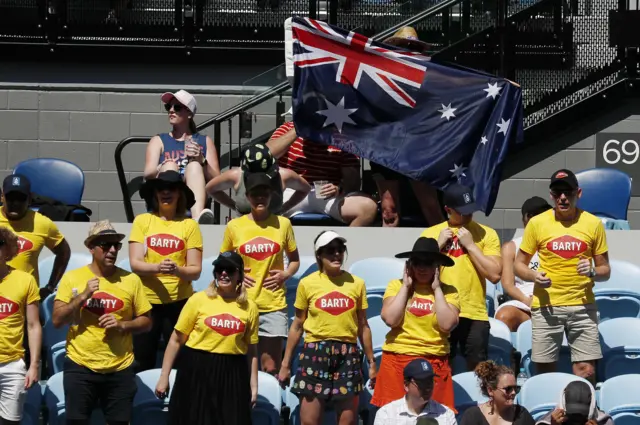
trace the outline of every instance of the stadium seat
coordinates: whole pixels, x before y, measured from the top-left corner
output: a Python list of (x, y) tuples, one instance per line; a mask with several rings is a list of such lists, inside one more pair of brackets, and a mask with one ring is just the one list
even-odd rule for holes
[(43, 389), (39, 383), (35, 383), (27, 392), (26, 400), (24, 404), (23, 417), (19, 425), (40, 425), (40, 414), (42, 405)]
[(616, 419), (616, 415), (625, 413), (640, 414), (640, 398), (636, 392), (630, 389), (640, 388), (640, 374), (629, 374), (614, 377), (606, 380), (600, 388), (599, 408), (611, 415)]
[(298, 226), (344, 226), (344, 223), (336, 220), (330, 216), (326, 214), (320, 213), (300, 213), (290, 217), (291, 225)]
[(370, 318), (381, 315), (381, 313), (383, 302), (383, 295), (379, 293), (374, 293), (370, 294), (367, 294), (367, 301), (368, 305), (367, 312), (367, 318), (371, 319)]
[(604, 282), (596, 282), (594, 288), (594, 292), (601, 322), (611, 319), (621, 317), (631, 317), (640, 318), (640, 267), (634, 264), (625, 261), (615, 260), (610, 260), (611, 270), (611, 275), (609, 280)]
[(213, 261), (218, 257), (210, 257), (202, 260), (202, 269), (200, 277), (198, 280), (192, 282), (193, 289), (197, 292), (201, 291), (207, 288), (211, 282), (213, 278)]
[(454, 393), (455, 407), (458, 412), (458, 418), (461, 418), (464, 412), (469, 408), (475, 406), (488, 400), (481, 392), (478, 379), (474, 372), (464, 372), (453, 376)]
[(56, 293), (53, 293), (46, 297), (44, 301), (42, 301), (40, 309), (41, 311), (42, 323), (43, 325), (51, 319)]
[(507, 325), (496, 319), (489, 317), (490, 328), (489, 349), (489, 358), (499, 364), (510, 366), (511, 364), (511, 358), (513, 347), (511, 341), (511, 332)]
[(571, 382), (578, 380), (582, 381), (591, 385), (586, 379), (571, 374), (556, 372), (554, 373), (548, 373), (532, 377), (527, 380), (519, 395), (519, 404), (523, 405), (531, 414), (536, 421), (556, 407), (561, 400), (561, 395), (564, 388)]
[(118, 267), (125, 270), (129, 272), (131, 272), (131, 267), (129, 259), (128, 258), (123, 260), (122, 260), (119, 262), (117, 264)]
[(172, 370), (169, 376), (169, 390), (168, 397), (163, 400), (156, 397), (155, 392), (156, 385), (160, 376), (161, 369), (152, 369), (137, 374), (136, 377), (137, 392), (133, 401), (133, 412), (131, 425), (166, 425), (168, 418), (167, 414), (169, 402), (172, 392), (174, 386), (176, 371)]
[(614, 420), (614, 425), (640, 425), (640, 415), (633, 413), (622, 413), (617, 415), (613, 418)]
[(58, 373), (63, 371), (64, 367), (64, 361), (66, 354), (66, 341), (62, 341), (53, 345), (49, 350), (50, 354), (51, 362), (49, 365), (51, 375)]
[[(63, 371), (52, 376), (47, 380), (44, 393), (44, 400), (48, 411), (49, 425), (65, 425), (66, 421), (65, 408), (65, 398), (63, 384)], [(96, 408), (93, 413), (91, 419), (91, 425), (106, 425), (102, 411)]]
[(297, 272), (285, 282), (288, 313), (288, 317), (293, 318), (295, 315), (295, 310), (294, 305), (297, 287), (300, 280), (318, 270), (318, 269), (315, 257), (311, 256), (300, 256), (300, 266)]
[(375, 316), (368, 319), (369, 326), (371, 330), (372, 336), (372, 343), (374, 352), (381, 352), (384, 343), (386, 338), (387, 333), (391, 330), (384, 322), (380, 316)]
[(620, 375), (631, 374), (640, 374), (640, 345), (638, 337), (640, 334), (640, 319), (634, 318), (616, 318), (600, 323), (599, 328), (601, 343), (603, 354), (603, 359), (598, 362), (599, 372), (598, 376), (600, 380), (606, 380)]
[(51, 198), (59, 201), (67, 205), (78, 205), (81, 203), (85, 184), (83, 172), (78, 166), (66, 160), (51, 158), (32, 158), (18, 164), (13, 173), (25, 175), (31, 183), (31, 189), (33, 193)]
[[(38, 262), (39, 279), (40, 279), (39, 285), (41, 288), (47, 285), (51, 275), (55, 259), (55, 256), (50, 256)], [(91, 263), (92, 259), (91, 255), (84, 253), (72, 253), (67, 266), (66, 271), (70, 271), (87, 265)]]
[(631, 195), (631, 180), (629, 176), (623, 172), (609, 168), (594, 168), (575, 173), (582, 191), (582, 195), (578, 202), (578, 207), (598, 216), (608, 218), (619, 220), (627, 220), (627, 213)]
[(53, 357), (54, 351), (59, 350), (61, 346), (56, 344), (65, 342), (69, 326), (70, 325), (65, 325), (60, 328), (55, 328), (51, 320), (50, 320), (43, 325), (43, 344), (47, 357), (46, 361), (49, 366), (49, 373), (53, 375), (53, 366), (54, 368)]
[(394, 279), (402, 279), (405, 265), (405, 261), (396, 258), (378, 257), (374, 257), (357, 261), (352, 264), (349, 269), (350, 273), (364, 279), (368, 293), (379, 292), (383, 293), (390, 281)]
[[(516, 334), (516, 349), (521, 355), (521, 367), (524, 368), (528, 376), (531, 377), (535, 375), (535, 369), (531, 359), (532, 337), (532, 324), (530, 319), (520, 325)], [(570, 358), (570, 351), (565, 334), (560, 352), (560, 358), (558, 364), (558, 368), (560, 372), (573, 373), (572, 364)]]
[(258, 398), (255, 406), (252, 411), (252, 423), (256, 425), (279, 425), (280, 421), (280, 413), (282, 406), (282, 402), (279, 382), (276, 378), (266, 373), (260, 371), (258, 377)]
[(487, 280), (486, 281), (486, 294), (485, 298), (487, 311), (489, 317), (494, 317), (496, 308), (498, 304), (496, 299), (497, 297), (497, 287), (498, 286)]

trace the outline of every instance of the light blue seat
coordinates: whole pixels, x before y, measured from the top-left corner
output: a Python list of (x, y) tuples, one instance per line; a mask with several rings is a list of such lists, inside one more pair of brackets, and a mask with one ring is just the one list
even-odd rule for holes
[(383, 304), (383, 294), (377, 293), (367, 294), (367, 301), (368, 305), (367, 312), (367, 317), (370, 318), (381, 315), (381, 312)]
[(279, 425), (280, 421), (280, 413), (282, 406), (282, 402), (279, 382), (276, 378), (266, 373), (260, 371), (258, 377), (258, 398), (255, 406), (252, 411), (252, 423), (256, 425)]
[(168, 419), (168, 408), (171, 395), (174, 386), (176, 371), (172, 370), (169, 376), (169, 390), (168, 397), (163, 400), (156, 397), (155, 392), (156, 385), (161, 373), (161, 369), (151, 369), (137, 374), (136, 379), (137, 391), (133, 401), (133, 411), (131, 425), (163, 425), (167, 423)]
[(633, 317), (640, 318), (640, 267), (634, 264), (625, 261), (615, 260), (610, 260), (611, 268), (611, 275), (609, 280), (604, 282), (596, 282), (594, 288), (594, 293), (601, 322), (614, 318), (623, 317)]
[(300, 256), (300, 266), (297, 272), (285, 282), (288, 313), (288, 317), (293, 318), (295, 315), (295, 310), (294, 305), (297, 287), (300, 280), (318, 270), (316, 259), (312, 256)]
[(212, 263), (218, 256), (203, 259), (202, 264), (202, 269), (200, 277), (198, 280), (192, 282), (192, 285), (195, 292), (201, 291), (205, 289), (209, 286), (213, 279), (213, 271), (214, 267)]
[(617, 415), (613, 418), (614, 420), (614, 425), (640, 425), (640, 415), (633, 413), (622, 413)]
[(118, 262), (117, 265), (118, 267), (127, 271), (129, 272), (133, 271), (131, 269), (130, 261), (128, 258)]
[[(531, 360), (532, 338), (532, 324), (531, 319), (522, 323), (519, 327), (516, 334), (516, 349), (522, 356), (520, 366), (525, 369), (525, 371), (530, 378), (536, 374), (534, 366)], [(573, 369), (570, 354), (570, 349), (565, 335), (563, 338), (563, 342), (560, 351), (558, 366), (559, 372), (572, 373)]]
[[(50, 278), (55, 258), (53, 255), (38, 262), (39, 277), (40, 281), (38, 286), (42, 287), (46, 286)], [(67, 271), (73, 270), (87, 265), (91, 263), (92, 259), (91, 255), (84, 253), (72, 253), (68, 264), (66, 270)]]
[(352, 264), (349, 269), (350, 273), (364, 279), (368, 293), (381, 292), (383, 293), (390, 281), (396, 279), (402, 279), (405, 265), (405, 261), (396, 258), (380, 257), (374, 257), (357, 261)]
[(474, 372), (465, 372), (453, 375), (454, 397), (456, 410), (458, 410), (458, 418), (462, 417), (464, 411), (471, 407), (475, 406), (480, 403), (485, 403), (488, 399), (481, 392), (478, 379)]
[(554, 373), (547, 373), (529, 378), (523, 387), (519, 395), (519, 404), (523, 405), (531, 414), (535, 420), (539, 420), (543, 416), (555, 408), (561, 400), (561, 395), (563, 390), (570, 382), (577, 381), (582, 381), (592, 386), (586, 379), (571, 374), (556, 372)]
[(56, 293), (53, 293), (48, 296), (42, 302), (40, 307), (42, 319), (42, 323), (45, 324), (51, 319), (52, 315), (53, 309)]
[[(44, 396), (45, 404), (49, 414), (49, 425), (65, 425), (66, 421), (65, 408), (65, 397), (63, 385), (63, 371), (52, 376), (48, 379), (45, 387)], [(102, 411), (98, 409), (94, 410), (90, 421), (91, 425), (106, 425)]]
[(54, 374), (54, 360), (53, 358), (54, 352), (58, 351), (60, 347), (64, 348), (64, 345), (68, 331), (70, 325), (65, 325), (60, 328), (55, 328), (51, 320), (48, 320), (43, 326), (43, 344), (47, 357), (47, 363), (49, 366), (49, 374)]
[(599, 408), (612, 416), (616, 421), (616, 416), (623, 414), (632, 414), (636, 415), (640, 414), (640, 398), (634, 389), (640, 388), (640, 374), (629, 374), (614, 377), (606, 380), (600, 388)]
[(43, 393), (43, 389), (39, 383), (35, 383), (27, 392), (27, 395), (25, 401), (22, 421), (21, 419), (20, 425), (40, 425), (40, 414), (42, 405)]
[(66, 354), (66, 341), (62, 341), (55, 344), (51, 347), (49, 351), (51, 360), (49, 367), (50, 372), (52, 375), (63, 371), (64, 367), (64, 361)]
[(489, 320), (490, 326), (489, 349), (488, 355), (490, 359), (499, 364), (510, 366), (513, 347), (511, 340), (511, 332), (507, 325), (496, 319), (490, 317)]
[(578, 201), (578, 207), (591, 213), (598, 216), (620, 220), (627, 220), (627, 213), (631, 196), (631, 179), (627, 174), (621, 171), (610, 168), (593, 168), (576, 173), (576, 177), (582, 190), (582, 195)]
[(599, 328), (603, 358), (598, 363), (599, 373), (598, 378), (606, 380), (620, 375), (631, 374), (640, 374), (640, 340), (638, 336), (640, 333), (640, 319), (634, 318), (616, 318), (600, 323)]
[(371, 330), (372, 336), (372, 343), (374, 351), (381, 351), (386, 338), (387, 333), (391, 330), (382, 319), (380, 315), (374, 316), (368, 319), (368, 323)]

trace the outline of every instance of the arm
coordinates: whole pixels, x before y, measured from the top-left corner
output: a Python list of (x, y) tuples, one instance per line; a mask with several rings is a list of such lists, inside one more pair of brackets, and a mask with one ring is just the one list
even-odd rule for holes
[[(289, 370), (293, 353), (300, 340), (302, 337), (304, 330), (304, 323), (307, 317), (307, 310), (296, 309), (295, 310), (296, 315), (289, 330), (285, 352), (282, 362), (282, 368)], [(282, 376), (282, 371), (280, 375)]]
[(360, 169), (352, 166), (342, 167), (341, 170), (342, 179), (341, 182), (341, 193), (345, 194), (360, 191), (361, 184)]
[(364, 353), (370, 365), (376, 365), (373, 350), (372, 339), (372, 335), (371, 330), (369, 326), (366, 314), (366, 310), (357, 310), (358, 324), (358, 339), (359, 339), (364, 351)]
[(409, 287), (403, 284), (396, 295), (388, 297), (383, 300), (383, 306), (381, 312), (381, 317), (385, 324), (391, 328), (399, 327), (403, 321), (408, 300), (411, 295)]
[(204, 167), (204, 172), (205, 180), (208, 181), (214, 178), (220, 174), (220, 170), (218, 158), (218, 154), (213, 141), (208, 135), (206, 138), (206, 144), (207, 150), (206, 159), (207, 163)]
[(286, 154), (288, 150), (292, 143), (296, 140), (297, 136), (294, 126), (293, 128), (283, 135), (279, 137), (274, 137), (272, 136), (266, 144), (272, 154), (276, 159), (280, 159), (284, 155)]
[(156, 135), (150, 139), (146, 150), (144, 172), (144, 177), (146, 180), (155, 178), (157, 176), (159, 168), (158, 161), (162, 154), (163, 146), (162, 142), (159, 136)]
[(285, 280), (293, 276), (298, 270), (300, 266), (300, 262), (299, 253), (296, 248), (293, 252), (287, 252), (287, 257), (288, 255), (289, 261), (288, 266), (286, 272), (285, 271), (286, 276)]
[(473, 264), (480, 274), (493, 283), (496, 284), (500, 281), (502, 268), (502, 259), (498, 256), (486, 256), (474, 242), (466, 249)]
[(524, 295), (515, 285), (515, 262), (516, 258), (515, 245), (512, 240), (503, 245), (502, 251), (503, 265), (501, 283), (504, 291), (510, 298), (521, 302), (528, 306), (531, 302), (531, 298)]
[(52, 271), (47, 287), (51, 291), (55, 290), (56, 287), (67, 267), (71, 254), (71, 250), (69, 244), (64, 238), (52, 251), (55, 257), (54, 263)]
[(594, 258), (595, 270), (595, 274), (594, 281), (605, 281), (609, 280), (610, 276), (611, 270), (609, 262), (608, 252), (599, 255), (595, 255)]
[(36, 302), (26, 305), (27, 332), (30, 355), (30, 369), (28, 374), (30, 375), (31, 383), (27, 383), (27, 388), (29, 388), (33, 382), (37, 381), (38, 372), (40, 361), (40, 357), (42, 342), (42, 328), (39, 317), (39, 303)]
[(198, 280), (200, 276), (202, 268), (202, 250), (193, 248), (187, 250), (186, 261), (186, 266), (177, 266), (175, 270), (175, 275), (180, 278), (188, 282)]
[(457, 308), (448, 303), (441, 287), (439, 286), (434, 289), (435, 303), (435, 312), (438, 326), (442, 332), (451, 332), (457, 325), (459, 321), (459, 312)]
[(52, 322), (55, 328), (59, 328), (66, 324), (71, 323), (76, 315), (79, 313), (81, 306), (91, 297), (83, 292), (74, 297), (68, 304), (64, 302), (56, 299), (54, 302), (54, 309), (52, 315)]
[(250, 378), (251, 396), (252, 405), (256, 403), (258, 392), (258, 355), (257, 344), (252, 344), (248, 346), (248, 350), (247, 355), (249, 363)]
[(233, 188), (238, 183), (241, 173), (240, 168), (234, 168), (229, 170), (228, 170), (210, 180), (206, 186), (206, 192), (214, 198), (219, 203), (233, 210), (236, 210), (236, 203), (225, 191)]
[(186, 343), (188, 336), (174, 329), (164, 353), (160, 377), (156, 386), (155, 395), (162, 399), (167, 397), (169, 390), (169, 377), (178, 353), (182, 345)]
[(133, 334), (145, 333), (150, 331), (152, 327), (152, 320), (149, 312), (144, 314), (133, 319), (128, 321), (119, 321), (120, 329), (123, 332), (129, 332)]
[(129, 256), (130, 264), (132, 272), (140, 276), (154, 276), (160, 274), (160, 264), (151, 264), (146, 262), (144, 258), (144, 244), (137, 242), (129, 242)]
[(537, 273), (529, 268), (529, 264), (533, 255), (527, 253), (520, 249), (517, 254), (515, 260), (514, 268), (516, 276), (520, 277), (523, 281), (534, 282), (537, 275)]
[(306, 198), (311, 189), (311, 186), (304, 178), (294, 171), (289, 169), (280, 168), (279, 173), (282, 180), (283, 189), (290, 188), (296, 191), (284, 205), (283, 203), (281, 211), (285, 212), (291, 209)]

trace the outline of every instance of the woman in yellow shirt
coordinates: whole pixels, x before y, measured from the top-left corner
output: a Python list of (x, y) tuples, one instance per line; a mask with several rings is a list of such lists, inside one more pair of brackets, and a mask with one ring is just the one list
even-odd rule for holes
[(138, 372), (155, 368), (159, 340), (161, 336), (167, 341), (186, 301), (193, 293), (191, 282), (199, 278), (202, 266), (202, 237), (200, 229), (196, 221), (186, 216), (187, 211), (194, 203), (194, 194), (183, 181), (178, 172), (167, 171), (159, 174), (157, 178), (146, 182), (140, 190), (141, 196), (146, 200), (151, 212), (138, 215), (133, 222), (129, 243), (129, 257), (131, 268), (142, 280), (147, 298), (153, 307), (151, 312), (153, 327), (149, 333), (135, 335), (134, 348)]
[(285, 354), (278, 378), (283, 385), (289, 383), (291, 362), (295, 349), (304, 333), (304, 345), (299, 354), (299, 360), (291, 392), (301, 397), (300, 416), (302, 424), (321, 424), (326, 403), (330, 401), (334, 403), (340, 425), (355, 425), (358, 421), (358, 394), (363, 390), (362, 353), (357, 344), (359, 338), (369, 363), (369, 377), (375, 381), (377, 371), (373, 351), (371, 334), (366, 315), (367, 303), (365, 282), (342, 269), (346, 248), (346, 240), (333, 231), (324, 231), (315, 239), (314, 248), (319, 270), (301, 280), (297, 289), (295, 304), (296, 315), (289, 332)]
[(428, 360), (435, 372), (434, 385), (432, 399), (450, 408), (455, 409), (452, 377), (449, 362), (449, 332), (457, 325), (460, 307), (458, 293), (454, 287), (439, 281), (439, 267), (450, 267), (455, 263), (447, 255), (440, 253), (437, 241), (431, 238), (420, 237), (415, 243), (411, 251), (397, 254), (395, 258), (408, 258), (402, 280), (391, 280), (384, 295), (381, 317), (391, 329), (386, 336), (380, 367), (371, 404), (381, 407), (403, 397), (405, 393), (402, 372), (406, 365), (417, 358)]
[(169, 406), (169, 425), (251, 425), (251, 409), (257, 400), (258, 382), (258, 365), (256, 345), (258, 341), (258, 309), (253, 301), (248, 300), (247, 292), (242, 283), (244, 276), (244, 264), (241, 256), (234, 252), (222, 252), (214, 262), (214, 278), (207, 290), (195, 294), (187, 302), (181, 313), (165, 352), (161, 375), (156, 388), (156, 396), (165, 399), (169, 391), (169, 375), (180, 350), (181, 357)]
[[(249, 298), (255, 302), (260, 313), (259, 334), (260, 338), (259, 347), (261, 367), (264, 372), (274, 375), (278, 372), (282, 358), (282, 346), (288, 330), (287, 304), (284, 284), (287, 279), (295, 274), (299, 267), (299, 256), (292, 226), (288, 218), (272, 214), (268, 209), (273, 192), (271, 178), (265, 173), (244, 173), (243, 177), (251, 212), (241, 217), (231, 220), (226, 227), (220, 252), (235, 251), (242, 256), (245, 266), (244, 285), (247, 289)], [(285, 251), (289, 261), (287, 268), (283, 267)]]

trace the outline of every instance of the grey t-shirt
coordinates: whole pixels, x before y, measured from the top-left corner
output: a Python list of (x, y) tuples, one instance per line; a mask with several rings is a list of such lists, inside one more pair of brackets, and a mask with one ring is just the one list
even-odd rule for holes
[[(242, 214), (248, 214), (251, 210), (251, 206), (246, 196), (246, 188), (244, 182), (244, 173), (241, 169), (240, 174), (240, 182), (237, 188), (232, 190), (231, 198), (235, 201), (238, 212)], [(279, 174), (277, 174), (272, 180), (272, 192), (269, 210), (274, 214), (278, 214), (282, 208), (283, 200), (283, 194), (282, 181)]]

